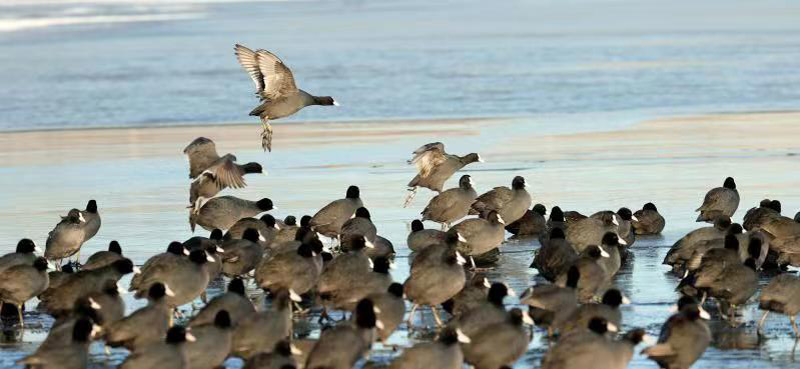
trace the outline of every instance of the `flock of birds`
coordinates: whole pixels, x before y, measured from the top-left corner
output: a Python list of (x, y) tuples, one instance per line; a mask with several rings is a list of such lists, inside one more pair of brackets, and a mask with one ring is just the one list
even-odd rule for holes
[[(674, 314), (663, 324), (659, 337), (652, 342), (641, 327), (618, 333), (623, 317), (619, 307), (629, 301), (613, 284), (615, 274), (628, 262), (637, 236), (661, 233), (666, 223), (652, 202), (635, 212), (627, 208), (587, 215), (534, 204), (522, 176), (479, 196), (469, 175), (460, 176), (456, 188), (444, 189), (444, 183), (465, 166), (482, 160), (476, 153), (460, 156), (446, 153), (442, 143), (425, 144), (412, 154), (419, 173), (409, 182), (409, 201), (420, 187), (437, 192), (413, 222), (406, 243), (411, 253), (409, 276), (402, 284), (392, 278), (393, 242), (380, 236), (355, 184), (312, 216), (279, 220), (267, 213), (275, 207), (269, 198), (252, 201), (218, 193), (225, 188), (244, 188), (246, 174), (264, 172), (258, 163), (239, 164), (234, 154), (218, 155), (213, 140), (201, 137), (186, 146), (191, 182), (188, 208), (191, 230), (199, 225), (211, 234), (169, 244), (165, 252), (152, 256), (138, 269), (115, 240), (81, 263), (80, 249), (102, 226), (96, 201), (89, 201), (85, 210), (71, 209), (49, 234), (42, 257), (31, 239), (20, 240), (15, 251), (0, 257), (0, 297), (6, 317), (11, 311), (22, 328), (24, 304), (38, 297), (38, 310), (56, 318), (51, 331), (36, 351), (18, 362), (29, 368), (86, 368), (90, 342), (102, 340), (107, 347), (123, 347), (130, 351), (120, 368), (220, 368), (228, 357), (243, 358), (246, 368), (276, 368), (341, 369), (354, 367), (377, 342), (386, 342), (404, 322), (410, 330), (415, 327), (414, 313), (422, 307), (429, 307), (436, 323), (437, 339), (406, 348), (388, 364), (388, 368), (462, 368), (465, 363), (479, 369), (509, 368), (526, 352), (538, 326), (551, 344), (540, 365), (546, 369), (597, 368), (626, 368), (638, 343), (648, 343), (643, 353), (664, 368), (688, 368), (702, 355), (712, 339), (706, 320), (712, 317), (702, 306), (716, 305), (719, 318), (737, 326), (737, 309), (757, 294), (759, 274), (765, 271), (776, 275), (757, 297), (764, 313), (758, 331), (770, 311), (789, 316), (795, 335), (800, 336), (794, 317), (800, 312), (800, 278), (785, 272), (787, 266), (800, 266), (800, 221), (781, 215), (780, 201), (766, 199), (746, 213), (741, 225), (730, 221), (739, 205), (739, 195), (732, 177), (707, 193), (696, 220), (713, 224), (696, 229), (677, 241), (663, 260), (682, 278)], [(276, 56), (262, 49), (254, 52), (237, 44), (237, 57), (253, 78), (263, 102), (255, 111), (265, 123), (265, 148), (270, 148), (267, 120), (288, 115), (313, 102), (325, 105), (333, 99), (317, 98), (296, 89), (290, 72)], [(498, 263), (498, 250), (508, 234), (537, 238), (541, 245), (530, 263), (546, 281), (519, 292), (519, 302), (529, 308), (506, 308), (504, 298), (518, 294), (503, 283), (490, 283), (483, 272)], [(293, 324), (308, 318), (313, 310), (327, 326), (315, 340), (293, 338)], [(133, 273), (128, 290), (148, 304), (126, 316), (120, 279)], [(210, 280), (228, 279), (228, 291), (209, 300), (205, 295)], [(252, 283), (269, 297), (265, 306), (256, 306), (245, 291)], [(204, 304), (187, 317), (177, 308), (199, 300)], [(425, 229), (425, 221), (439, 223), (442, 229)]]

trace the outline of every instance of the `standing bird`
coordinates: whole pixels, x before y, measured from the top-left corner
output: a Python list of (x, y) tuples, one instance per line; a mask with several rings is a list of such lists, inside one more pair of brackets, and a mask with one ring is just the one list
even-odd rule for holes
[(122, 250), (120, 245), (117, 240), (112, 240), (109, 244), (108, 249), (103, 251), (99, 251), (93, 254), (87, 259), (85, 264), (81, 266), (81, 270), (91, 270), (100, 268), (109, 265), (118, 260), (123, 259)]
[(340, 232), (342, 250), (347, 251), (353, 239), (360, 237), (364, 237), (373, 244), (376, 240), (377, 236), (377, 230), (373, 222), (372, 223), (370, 212), (365, 207), (359, 207), (352, 218), (347, 220), (342, 226)]
[(771, 280), (769, 284), (763, 288), (759, 300), (759, 307), (764, 313), (758, 324), (758, 333), (761, 334), (763, 325), (770, 311), (771, 312), (787, 315), (789, 319), (796, 338), (800, 339), (800, 331), (795, 320), (798, 313), (800, 313), (800, 279), (799, 277), (787, 273), (780, 274)]
[(45, 258), (39, 257), (34, 261), (33, 265), (17, 265), (9, 268), (0, 273), (0, 306), (3, 303), (12, 304), (17, 308), (20, 325), (24, 327), (24, 322), (22, 314), (22, 306), (30, 299), (37, 296), (46, 290), (49, 284), (49, 279), (47, 271), (48, 267), (48, 263)]
[(276, 293), (269, 310), (256, 312), (244, 317), (236, 327), (233, 338), (233, 344), (231, 350), (231, 354), (246, 360), (251, 357), (261, 352), (270, 352), (278, 342), (291, 336), (293, 327), (292, 320), (291, 301), (300, 302), (302, 298), (291, 290), (281, 290)]
[(524, 178), (520, 176), (515, 176), (512, 181), (512, 187), (499, 186), (479, 196), (472, 205), (472, 209), (469, 214), (476, 214), (482, 217), (486, 217), (490, 212), (495, 211), (509, 224), (513, 223), (520, 219), (531, 205), (532, 200), (530, 195), (526, 189), (526, 182)]
[(330, 106), (338, 104), (331, 96), (314, 96), (302, 90), (297, 88), (292, 72), (279, 58), (267, 50), (261, 49), (254, 51), (237, 43), (234, 48), (237, 59), (240, 64), (250, 76), (256, 87), (256, 95), (261, 99), (261, 104), (252, 110), (249, 116), (260, 116), (263, 128), (262, 136), (262, 146), (265, 151), (271, 151), (273, 131), (269, 121), (289, 116), (307, 106), (316, 105)]
[(85, 240), (86, 230), (85, 228), (86, 220), (80, 210), (76, 209), (71, 209), (65, 217), (63, 217), (53, 230), (49, 232), (48, 237), (46, 241), (44, 257), (50, 260), (59, 260), (59, 266), (62, 259), (68, 258), (77, 253)]
[(198, 224), (205, 229), (209, 231), (216, 229), (226, 230), (232, 227), (238, 220), (248, 217), (252, 217), (264, 212), (277, 209), (269, 198), (263, 198), (257, 201), (253, 201), (242, 199), (232, 196), (215, 197), (205, 202), (201, 201), (199, 206), (194, 208), (189, 217), (190, 224), (192, 232)]
[(367, 299), (363, 299), (357, 303), (354, 324), (341, 324), (331, 329), (325, 330), (321, 333), (320, 338), (309, 354), (305, 368), (312, 369), (343, 369), (352, 368), (363, 355), (368, 352), (373, 342), (375, 334), (375, 328), (379, 329), (384, 325), (377, 318), (373, 302)]
[(732, 217), (739, 205), (740, 197), (736, 187), (736, 183), (732, 177), (727, 177), (722, 187), (715, 188), (711, 190), (706, 194), (702, 205), (695, 211), (700, 213), (697, 218), (696, 222), (705, 222), (712, 223), (720, 216)]
[(350, 219), (359, 208), (363, 207), (363, 203), (360, 197), (360, 189), (356, 186), (352, 185), (348, 187), (345, 198), (336, 200), (328, 204), (318, 211), (310, 220), (309, 225), (313, 230), (321, 234), (330, 238), (334, 238), (338, 237), (342, 227), (346, 221)]
[(141, 281), (138, 288), (135, 293), (135, 297), (140, 298), (146, 295), (150, 286), (156, 283), (160, 283), (168, 285), (174, 292), (174, 296), (168, 296), (167, 301), (170, 306), (177, 307), (192, 301), (204, 292), (209, 282), (209, 276), (205, 264), (214, 260), (203, 250), (196, 250), (191, 252), (188, 258), (183, 258), (177, 259), (172, 263), (166, 263), (151, 267), (142, 273)]
[(33, 241), (29, 239), (21, 239), (18, 243), (14, 252), (3, 255), (0, 259), (0, 272), (11, 267), (18, 265), (32, 265), (37, 258), (36, 252), (37, 248)]
[(508, 314), (506, 321), (493, 324), (487, 327), (473, 336), (470, 343), (462, 345), (466, 362), (471, 364), (478, 369), (500, 368), (504, 366), (511, 367), (526, 351), (531, 338), (528, 333), (528, 329), (523, 325), (533, 325), (533, 321), (528, 314), (515, 307)]
[(193, 179), (190, 188), (190, 206), (196, 209), (198, 198), (210, 199), (225, 188), (242, 188), (247, 186), (243, 175), (253, 173), (264, 173), (261, 165), (255, 162), (240, 164), (236, 163), (237, 158), (232, 154), (218, 155), (214, 142), (210, 139), (203, 137), (197, 137), (182, 151), (189, 159), (189, 178)]
[(193, 326), (213, 323), (217, 315), (221, 311), (226, 311), (231, 322), (234, 326), (243, 318), (248, 316), (256, 311), (254, 304), (247, 296), (244, 281), (239, 278), (233, 278), (229, 284), (227, 292), (215, 297), (196, 315), (189, 321), (188, 325)]
[(469, 164), (476, 162), (483, 162), (478, 153), (471, 153), (464, 156), (451, 155), (445, 152), (444, 144), (440, 142), (434, 142), (422, 146), (413, 152), (414, 156), (408, 163), (417, 165), (419, 172), (408, 184), (410, 193), (406, 199), (404, 207), (408, 206), (416, 193), (418, 187), (424, 187), (436, 192), (442, 192), (444, 183), (457, 171)]
[(549, 239), (543, 240), (542, 245), (537, 252), (530, 267), (538, 270), (539, 274), (547, 280), (552, 282), (560, 275), (567, 271), (579, 257), (572, 246), (566, 241), (564, 233), (561, 228), (552, 228)]
[(300, 294), (304, 294), (316, 286), (318, 280), (322, 269), (316, 262), (317, 256), (309, 244), (301, 244), (297, 249), (281, 252), (272, 257), (263, 259), (257, 267), (255, 271), (255, 280), (260, 288), (274, 292), (283, 289), (291, 289)]
[(96, 200), (89, 200), (85, 210), (81, 211), (81, 213), (86, 221), (85, 227), (85, 231), (84, 242), (85, 242), (94, 237), (99, 230), (101, 223), (101, 218), (98, 211)]
[(168, 304), (166, 298), (174, 296), (173, 292), (167, 285), (160, 283), (155, 283), (148, 289), (148, 305), (115, 322), (106, 330), (104, 338), (108, 346), (115, 347), (123, 346), (129, 350), (133, 351), (159, 341), (163, 338), (172, 322), (173, 309)]
[(165, 341), (152, 344), (145, 347), (140, 350), (129, 355), (126, 359), (118, 368), (123, 369), (171, 368), (178, 369), (187, 368), (188, 360), (186, 353), (186, 342), (192, 343), (196, 341), (195, 337), (182, 326), (173, 326), (167, 332)]
[(256, 268), (261, 261), (265, 251), (259, 243), (259, 239), (263, 239), (255, 228), (249, 228), (244, 233), (242, 239), (236, 239), (225, 241), (221, 247), (224, 251), (222, 258), (222, 273), (229, 277), (243, 276)]
[(665, 220), (653, 203), (647, 202), (641, 210), (637, 210), (633, 215), (637, 220), (632, 221), (632, 224), (635, 234), (640, 235), (651, 235), (660, 234), (663, 230), (665, 226)]
[[(466, 261), (455, 248), (458, 241), (453, 239), (459, 237), (456, 233), (448, 236), (447, 246), (440, 247), (445, 251), (438, 253), (432, 253), (429, 258), (412, 265), (410, 273), (404, 284), (405, 293), (413, 305), (408, 317), (409, 327), (416, 309), (421, 305), (430, 305), (437, 325), (441, 327), (442, 323), (435, 306), (440, 304), (452, 298), (462, 290), (466, 282), (465, 272), (463, 266)], [(434, 248), (430, 247), (426, 251)], [(419, 260), (419, 255), (415, 260)]]
[(701, 320), (711, 317), (690, 297), (683, 297), (678, 303), (680, 311), (669, 318), (662, 327), (657, 344), (644, 349), (642, 353), (652, 360), (656, 361), (661, 368), (672, 369), (688, 369), (703, 354), (710, 343), (712, 338), (710, 328)]
[(197, 339), (193, 342), (190, 342), (185, 348), (188, 363), (187, 368), (194, 369), (213, 369), (223, 367), (223, 363), (227, 357), (232, 345), (232, 339), (233, 331), (231, 318), (227, 311), (221, 310), (215, 316), (213, 323), (200, 325), (196, 326), (191, 329), (191, 334)]
[(87, 318), (80, 318), (74, 325), (70, 342), (65, 343), (56, 347), (50, 346), (42, 346), (34, 353), (17, 362), (17, 364), (25, 366), (27, 368), (35, 368), (82, 369), (87, 367), (89, 355), (88, 352), (92, 336), (95, 330), (91, 320)]
[(411, 226), (412, 231), (407, 238), (407, 245), (410, 250), (414, 252), (419, 251), (429, 246), (434, 246), (444, 242), (446, 235), (443, 231), (431, 229), (425, 229), (422, 221), (416, 219), (412, 221)]
[(520, 237), (529, 236), (538, 236), (544, 233), (546, 229), (546, 207), (542, 204), (535, 204), (532, 209), (526, 211), (524, 215), (518, 220), (506, 226), (508, 232)]
[(505, 236), (505, 223), (503, 218), (495, 211), (491, 211), (486, 217), (486, 219), (476, 218), (467, 219), (456, 225), (447, 232), (452, 235), (459, 235), (465, 239), (465, 241), (460, 241), (457, 249), (467, 256), (476, 256), (481, 255), (498, 248), (503, 241)]
[(423, 221), (430, 220), (441, 224), (443, 229), (449, 228), (450, 224), (467, 216), (468, 215), (472, 204), (478, 196), (470, 175), (463, 175), (459, 181), (459, 187), (449, 189), (439, 194), (430, 200), (425, 209), (421, 212)]

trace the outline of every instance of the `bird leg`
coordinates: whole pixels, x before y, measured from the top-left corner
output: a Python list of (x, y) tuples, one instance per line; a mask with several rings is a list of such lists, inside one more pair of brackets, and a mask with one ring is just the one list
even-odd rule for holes
[(701, 307), (705, 302), (707, 297), (707, 291), (703, 291), (703, 293), (700, 303)]
[(411, 329), (412, 326), (413, 316), (415, 312), (418, 307), (418, 304), (414, 304), (411, 309), (407, 320), (407, 324), (409, 329)]
[(404, 208), (408, 207), (414, 198), (418, 189), (418, 187), (415, 187), (408, 189), (409, 193), (407, 195), (403, 206)]
[(20, 329), (24, 329), (24, 322), (22, 310), (22, 305), (17, 305), (19, 323), (20, 325)]
[(789, 318), (796, 338), (800, 338), (800, 328), (799, 330), (795, 319), (797, 317), (793, 316), (790, 316)]
[(757, 328), (757, 333), (759, 336), (762, 335), (762, 329), (766, 319), (770, 311), (766, 310), (759, 321)]
[(436, 323), (437, 327), (439, 327), (443, 326), (443, 324), (440, 318), (437, 310), (435, 306), (433, 305), (431, 305), (431, 309), (433, 314), (434, 319)]
[(261, 135), (262, 141), (262, 148), (266, 151), (271, 152), (273, 131), (267, 117), (262, 117), (261, 120), (263, 130)]

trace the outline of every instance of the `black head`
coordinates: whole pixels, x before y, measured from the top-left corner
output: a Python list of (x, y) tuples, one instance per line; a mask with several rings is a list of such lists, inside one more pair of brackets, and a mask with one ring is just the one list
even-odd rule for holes
[(358, 327), (368, 329), (374, 328), (376, 325), (377, 318), (375, 314), (374, 303), (370, 300), (365, 298), (359, 301), (355, 309), (356, 323)]
[(313, 232), (310, 228), (306, 227), (301, 227), (296, 230), (294, 239), (295, 241), (299, 241), (301, 242), (305, 240), (307, 235), (310, 233), (308, 232)]
[(230, 314), (225, 310), (220, 310), (216, 315), (215, 317), (214, 324), (216, 327), (225, 329), (226, 328), (230, 328), (232, 323), (231, 320)]
[(44, 257), (39, 257), (37, 258), (36, 258), (33, 264), (33, 267), (37, 270), (41, 272), (45, 271), (47, 270), (49, 265), (47, 261)]
[(299, 246), (297, 250), (297, 254), (303, 257), (308, 258), (315, 256), (313, 251), (312, 246), (307, 243), (304, 243)]
[(533, 212), (538, 214), (544, 217), (546, 214), (546, 207), (542, 204), (535, 204), (532, 209)]
[(610, 289), (605, 292), (602, 298), (602, 303), (611, 307), (616, 308), (620, 306), (623, 302), (623, 295), (619, 290), (615, 289)]
[(658, 211), (656, 207), (653, 203), (649, 202), (650, 203), (646, 203), (643, 207), (643, 210), (647, 210), (656, 211), (656, 212)]
[(627, 341), (633, 346), (637, 345), (643, 341), (646, 334), (645, 330), (641, 329), (633, 329), (635, 330), (630, 331), (624, 335), (623, 340)]
[(125, 259), (118, 260), (112, 263), (111, 266), (114, 270), (123, 275), (128, 274), (133, 272), (135, 268), (134, 264), (129, 258), (123, 258)]
[(117, 240), (113, 240), (109, 243), (108, 250), (110, 252), (115, 253), (119, 255), (122, 255), (122, 250), (120, 245)]
[(223, 234), (222, 230), (218, 229), (215, 229), (210, 233), (209, 238), (211, 240), (219, 241), (223, 239)]
[(271, 199), (267, 198), (263, 198), (256, 203), (256, 205), (260, 210), (265, 211), (269, 211), (274, 209), (273, 203)]
[(205, 250), (208, 254), (208, 255), (213, 257), (213, 256), (217, 255), (218, 252), (217, 251), (218, 246), (214, 245), (208, 245), (205, 249)]
[(739, 247), (739, 245), (738, 238), (734, 235), (727, 235), (724, 240), (724, 248), (729, 250), (738, 251)]
[(245, 286), (244, 281), (240, 278), (234, 278), (229, 282), (228, 287), (228, 291), (243, 296), (245, 296)]
[(606, 319), (599, 317), (594, 317), (589, 321), (588, 326), (589, 330), (600, 335), (604, 335), (608, 330), (608, 323)]
[(578, 283), (580, 278), (580, 272), (578, 268), (579, 267), (572, 265), (568, 271), (567, 275), (567, 279), (566, 286), (574, 289), (577, 288)]
[(745, 260), (744, 265), (754, 271), (758, 270), (757, 269), (757, 263), (755, 258), (750, 257)]
[(470, 153), (461, 158), (461, 161), (466, 164), (468, 164), (476, 162), (482, 162), (482, 160), (480, 156), (476, 153)]
[(26, 238), (22, 238), (18, 243), (16, 248), (16, 252), (19, 253), (32, 253), (35, 251), (36, 247), (35, 243), (31, 240)]
[(86, 212), (93, 213), (97, 213), (98, 209), (97, 208), (97, 204), (95, 200), (89, 200), (86, 207)]
[(619, 238), (615, 233), (611, 232), (606, 232), (608, 233), (605, 233), (602, 239), (602, 244), (604, 245), (611, 246), (615, 246), (619, 245)]
[(351, 251), (358, 251), (362, 250), (372, 244), (363, 236), (359, 235), (359, 236), (354, 237), (351, 242)]
[(292, 351), (291, 342), (287, 340), (281, 340), (276, 344), (274, 348), (274, 352), (281, 356), (286, 357), (291, 357), (292, 355)]
[(412, 232), (417, 232), (423, 230), (424, 230), (424, 226), (423, 222), (417, 219), (416, 219), (412, 221), (411, 226)]
[(284, 218), (284, 224), (288, 225), (289, 226), (296, 226), (297, 224), (296, 217), (291, 215), (290, 215)]
[(726, 216), (721, 216), (716, 219), (714, 224), (715, 228), (716, 228), (720, 230), (726, 230), (730, 227), (732, 223), (730, 218)]
[(761, 256), (762, 243), (761, 239), (757, 237), (751, 237), (749, 240), (748, 251), (748, 255), (756, 259), (757, 259)]
[(333, 260), (333, 255), (329, 252), (322, 252), (321, 255), (323, 262), (324, 263), (326, 263), (332, 260)]
[(514, 308), (509, 311), (509, 319), (508, 317), (509, 322), (513, 324), (513, 325), (522, 326), (525, 320), (525, 315), (522, 310), (518, 308)]
[(503, 301), (506, 296), (508, 296), (509, 292), (508, 287), (503, 283), (492, 283), (489, 289), (487, 296), (487, 300), (491, 303), (498, 306), (503, 306)]
[(693, 297), (689, 296), (683, 296), (677, 301), (677, 305), (678, 311), (682, 311), (685, 308), (692, 305), (696, 305), (697, 301)]
[(324, 249), (324, 246), (322, 242), (317, 238), (312, 238), (305, 242), (305, 243), (309, 245), (314, 253), (318, 255), (323, 253)]
[(352, 185), (348, 187), (346, 194), (346, 198), (351, 199), (356, 199), (360, 198), (360, 192), (359, 187)]
[(768, 207), (773, 210), (780, 214), (782, 210), (782, 206), (780, 201), (778, 200), (773, 200), (769, 203)]
[(521, 176), (517, 176), (513, 178), (512, 183), (512, 188), (516, 190), (520, 190), (525, 188), (526, 187), (526, 183), (525, 179)]
[(245, 173), (263, 173), (263, 169), (261, 165), (258, 163), (254, 162), (250, 162), (243, 165), (242, 164), (242, 169), (243, 169)]
[(404, 293), (404, 288), (402, 284), (398, 283), (393, 283), (389, 286), (388, 291), (388, 293), (396, 297), (401, 298), (403, 297)]
[(739, 234), (743, 233), (743, 229), (741, 225), (737, 223), (732, 223), (730, 227), (728, 228), (727, 233), (727, 234), (731, 234), (736, 235), (734, 234)]
[(388, 258), (384, 257), (378, 257), (374, 259), (373, 264), (373, 272), (378, 273), (385, 274), (389, 274), (389, 272), (391, 268), (391, 264)]
[(176, 255), (183, 256), (184, 254), (185, 249), (182, 243), (175, 241), (173, 241), (168, 245), (167, 252)]
[(564, 222), (564, 216), (563, 212), (560, 207), (556, 206), (554, 206), (551, 210), (549, 220), (556, 222)]
[(265, 214), (259, 219), (269, 228), (274, 228), (276, 223), (276, 219), (271, 215), (269, 214)]
[(560, 228), (553, 228), (550, 233), (550, 239), (565, 239), (565, 235), (563, 230)]
[(727, 177), (724, 182), (723, 187), (730, 189), (736, 189), (736, 184), (733, 178), (731, 177)]
[(472, 179), (471, 181), (471, 176), (467, 175), (462, 175), (459, 180), (459, 187), (466, 190), (471, 189), (473, 186)]
[(495, 225), (501, 224), (505, 224), (504, 221), (497, 211), (490, 211), (486, 217), (487, 220), (491, 223)]
[(158, 301), (165, 297), (167, 293), (167, 289), (164, 284), (160, 283), (161, 282), (156, 282), (149, 287), (148, 294), (148, 298), (154, 301)]
[(355, 213), (355, 217), (363, 218), (367, 219), (371, 219), (371, 217), (369, 211), (365, 207), (361, 207), (357, 209)]
[(189, 256), (189, 260), (198, 265), (202, 265), (208, 262), (208, 256), (205, 250), (196, 250), (191, 252)]
[(437, 341), (449, 346), (450, 345), (454, 345), (459, 343), (458, 333), (454, 327), (445, 327), (439, 334)]
[(75, 342), (85, 343), (90, 341), (93, 329), (93, 325), (92, 321), (88, 318), (79, 318), (75, 323), (73, 329), (72, 336), (72, 340)]
[(457, 232), (453, 231), (452, 232), (448, 232), (446, 236), (445, 241), (447, 245), (453, 246), (457, 245), (460, 241), (459, 240), (459, 235)]
[(685, 305), (681, 310), (682, 313), (690, 320), (697, 320), (701, 318), (701, 308), (695, 303), (696, 304)]
[(75, 272), (75, 268), (73, 264), (72, 263), (68, 263), (63, 266), (62, 265), (61, 271), (62, 273), (71, 274)]
[(795, 222), (800, 222), (800, 212), (799, 212), (795, 214), (794, 218)]
[(65, 219), (72, 223), (76, 224), (80, 224), (82, 216), (80, 210), (76, 209), (71, 209), (68, 213)]
[(618, 210), (616, 214), (626, 221), (631, 221), (632, 219), (632, 215), (633, 215), (630, 209), (625, 207), (623, 207)]
[(770, 207), (771, 200), (769, 199), (764, 199), (760, 201), (759, 206), (759, 207), (763, 207), (768, 208)]
[(180, 325), (176, 325), (172, 327), (167, 331), (166, 342), (169, 344), (178, 344), (183, 343), (187, 341), (187, 329)]
[(315, 96), (313, 97), (315, 105), (329, 106), (338, 105), (332, 97), (328, 96)]
[(300, 222), (300, 226), (306, 228), (310, 226), (310, 222), (312, 218), (310, 215), (304, 215), (303, 217), (302, 215)]
[(243, 234), (242, 239), (250, 241), (254, 243), (258, 243), (259, 241), (260, 236), (259, 231), (253, 228), (249, 228), (245, 230)]
[(589, 245), (583, 252), (591, 258), (596, 260), (602, 257), (603, 252), (598, 245)]

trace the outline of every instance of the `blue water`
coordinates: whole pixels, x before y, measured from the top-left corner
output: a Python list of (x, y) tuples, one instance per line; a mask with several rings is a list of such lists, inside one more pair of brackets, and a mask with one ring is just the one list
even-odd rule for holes
[(800, 2), (787, 0), (747, 1), (618, 1), (388, 1), (235, 2), (150, 0), (146, 1), (7, 0), (0, 4), (0, 130), (16, 130), (253, 121), (247, 114), (256, 103), (251, 82), (235, 61), (231, 46), (237, 42), (274, 51), (294, 70), (299, 87), (318, 95), (332, 95), (343, 105), (338, 108), (311, 107), (288, 120), (355, 120), (420, 117), (526, 116), (629, 111), (675, 114), (727, 111), (795, 109), (800, 99), (800, 21)]

